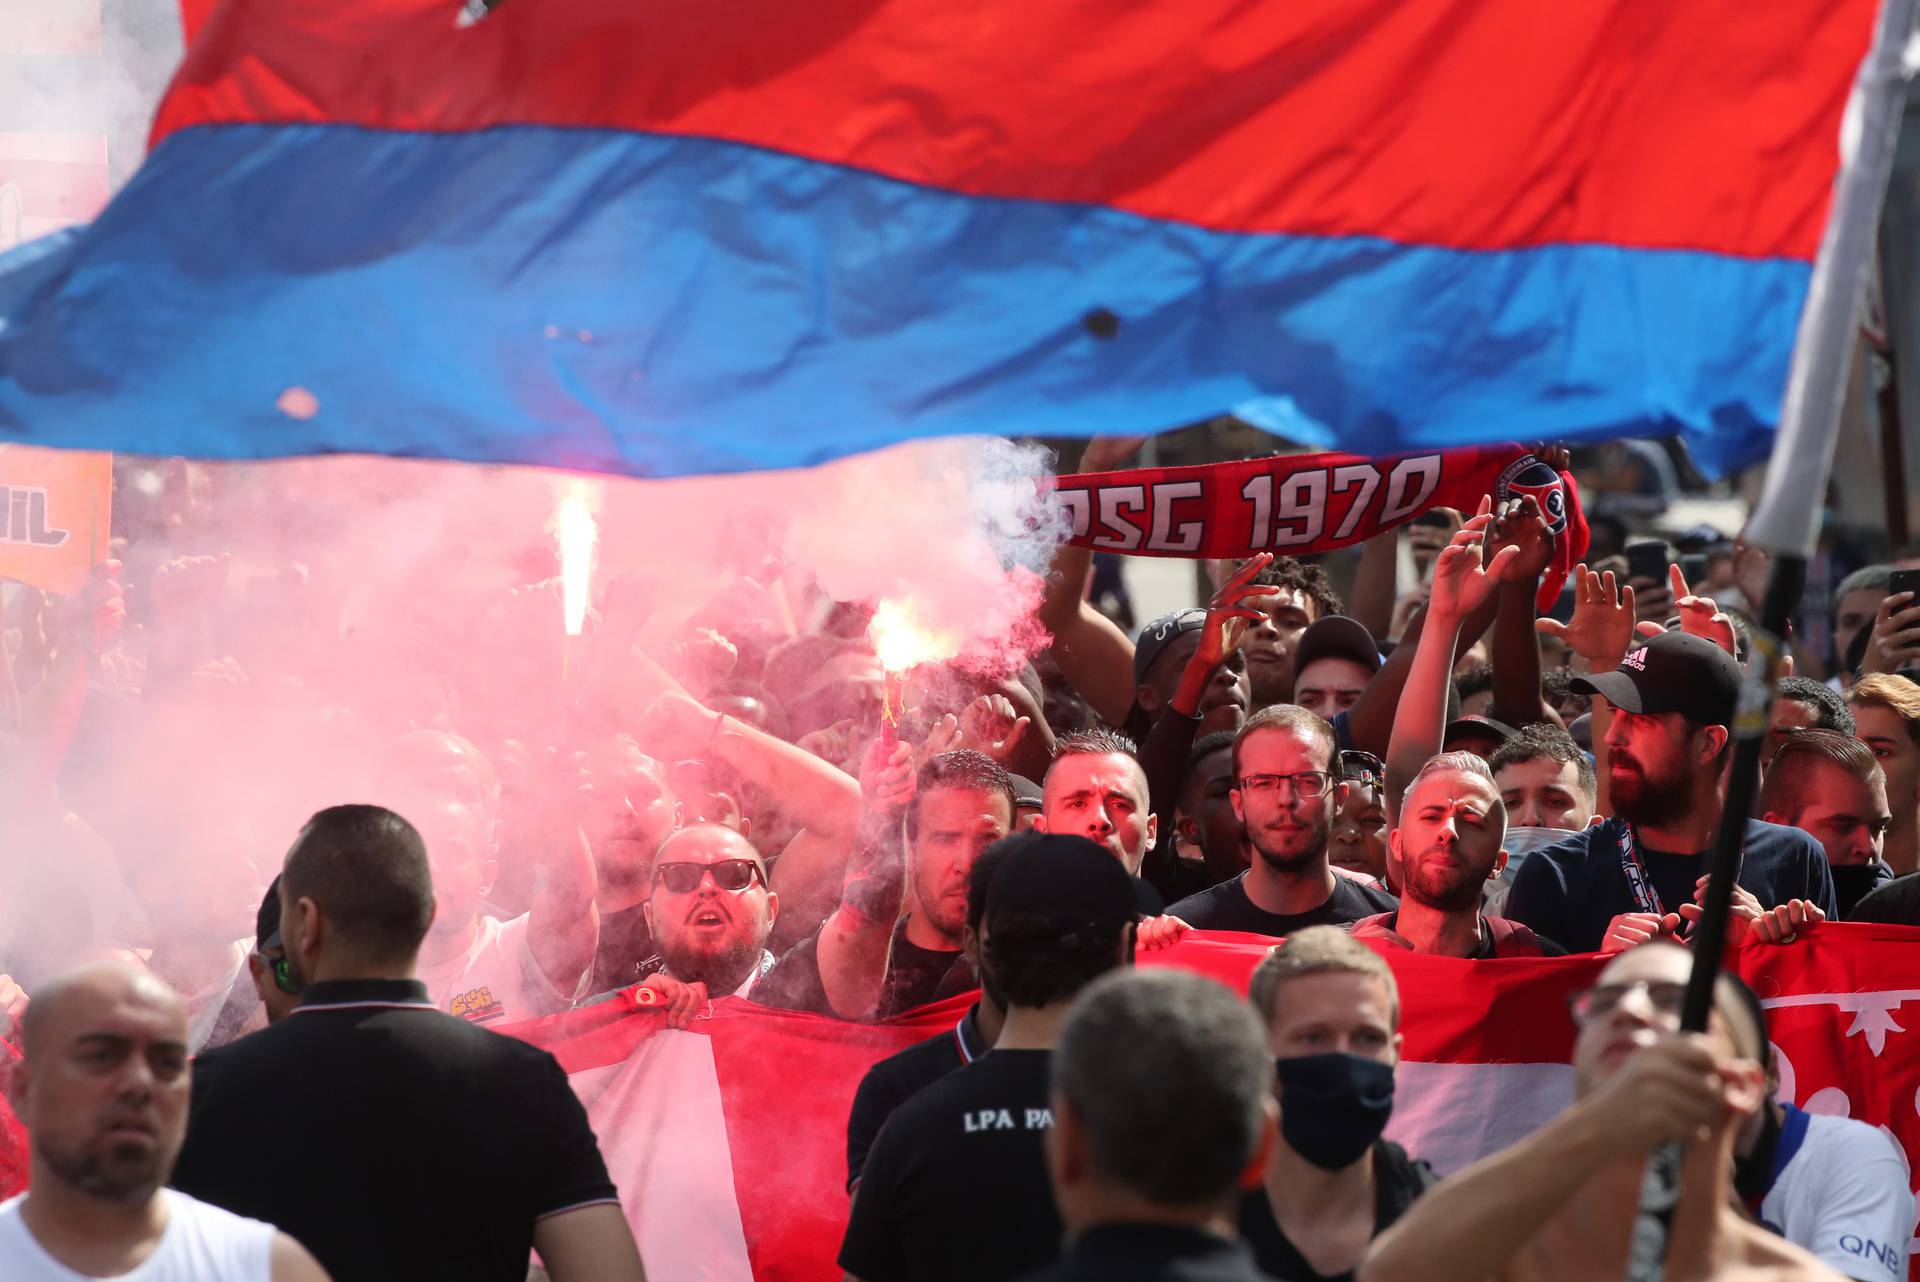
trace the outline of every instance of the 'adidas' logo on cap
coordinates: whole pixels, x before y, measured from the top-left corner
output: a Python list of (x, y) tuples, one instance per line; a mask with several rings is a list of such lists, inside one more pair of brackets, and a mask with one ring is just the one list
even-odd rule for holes
[(1640, 671), (1645, 671), (1647, 648), (1643, 646), (1630, 652), (1623, 660), (1621, 666)]

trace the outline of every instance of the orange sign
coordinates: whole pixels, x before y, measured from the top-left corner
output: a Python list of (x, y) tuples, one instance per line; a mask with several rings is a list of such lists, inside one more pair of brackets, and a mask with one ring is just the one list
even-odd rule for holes
[(60, 450), (0, 443), (0, 577), (64, 595), (82, 588), (93, 568), (108, 558), (112, 480), (111, 454)]

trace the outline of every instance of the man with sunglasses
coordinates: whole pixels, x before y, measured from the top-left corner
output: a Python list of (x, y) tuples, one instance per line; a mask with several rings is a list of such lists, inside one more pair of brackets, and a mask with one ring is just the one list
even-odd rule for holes
[(1577, 1030), (1573, 1059), (1575, 1103), (1561, 1116), (1509, 1148), (1462, 1170), (1426, 1193), (1370, 1250), (1358, 1274), (1360, 1282), (1556, 1282), (1569, 1277), (1624, 1277), (1648, 1153), (1665, 1141), (1686, 1144), (1680, 1196), (1670, 1224), (1667, 1276), (1717, 1282), (1739, 1278), (1830, 1279), (1835, 1276), (1810, 1254), (1749, 1221), (1733, 1208), (1733, 1155), (1738, 1134), (1766, 1099), (1765, 1036), (1758, 1003), (1732, 974), (1720, 973), (1708, 1033), (1682, 1035), (1678, 1027), (1692, 956), (1676, 944), (1658, 942), (1629, 950), (1606, 965), (1594, 987), (1576, 996), (1571, 1009)]
[(1334, 732), (1324, 719), (1300, 707), (1282, 704), (1263, 709), (1247, 722), (1236, 738), (1231, 756), (1236, 783), (1230, 797), (1255, 855), (1244, 874), (1173, 904), (1167, 913), (1197, 929), (1232, 930), (1282, 937), (1311, 924), (1344, 925), (1397, 907), (1398, 901), (1388, 892), (1331, 870), (1327, 845), (1333, 815), (1345, 786), (1332, 775), (1336, 746)]
[(769, 889), (767, 871), (758, 851), (738, 831), (718, 823), (700, 823), (678, 830), (660, 846), (653, 868), (653, 888), (644, 904), (647, 924), (664, 963), (663, 975), (684, 984), (702, 984), (708, 996), (746, 996), (774, 964), (765, 946), (779, 911), (779, 897)]

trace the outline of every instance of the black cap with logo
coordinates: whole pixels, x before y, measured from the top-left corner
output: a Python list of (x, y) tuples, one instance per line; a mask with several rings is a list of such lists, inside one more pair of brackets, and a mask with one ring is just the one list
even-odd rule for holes
[(1731, 725), (1742, 677), (1739, 665), (1732, 656), (1711, 640), (1676, 631), (1668, 632), (1636, 644), (1615, 671), (1574, 678), (1569, 687), (1576, 693), (1601, 695), (1616, 707), (1631, 713), (1650, 714), (1678, 712), (1695, 725)]
[(1167, 647), (1183, 633), (1200, 629), (1205, 623), (1207, 612), (1204, 608), (1190, 607), (1162, 615), (1143, 626), (1135, 642), (1134, 669), (1136, 684), (1144, 684), (1152, 664)]

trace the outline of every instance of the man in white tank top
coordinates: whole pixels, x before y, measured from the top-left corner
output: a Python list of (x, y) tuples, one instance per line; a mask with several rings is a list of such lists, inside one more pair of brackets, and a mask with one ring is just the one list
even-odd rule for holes
[(302, 1246), (267, 1223), (241, 1217), (163, 1187), (183, 1139), (190, 1083), (186, 1010), (175, 993), (149, 972), (118, 962), (89, 965), (39, 988), (20, 1023), (23, 1058), (13, 1069), (13, 1101), (30, 1134), (31, 1191), (0, 1204), (0, 1277), (9, 1282), (70, 1282), (107, 1277), (127, 1282), (327, 1282), (327, 1275)]

